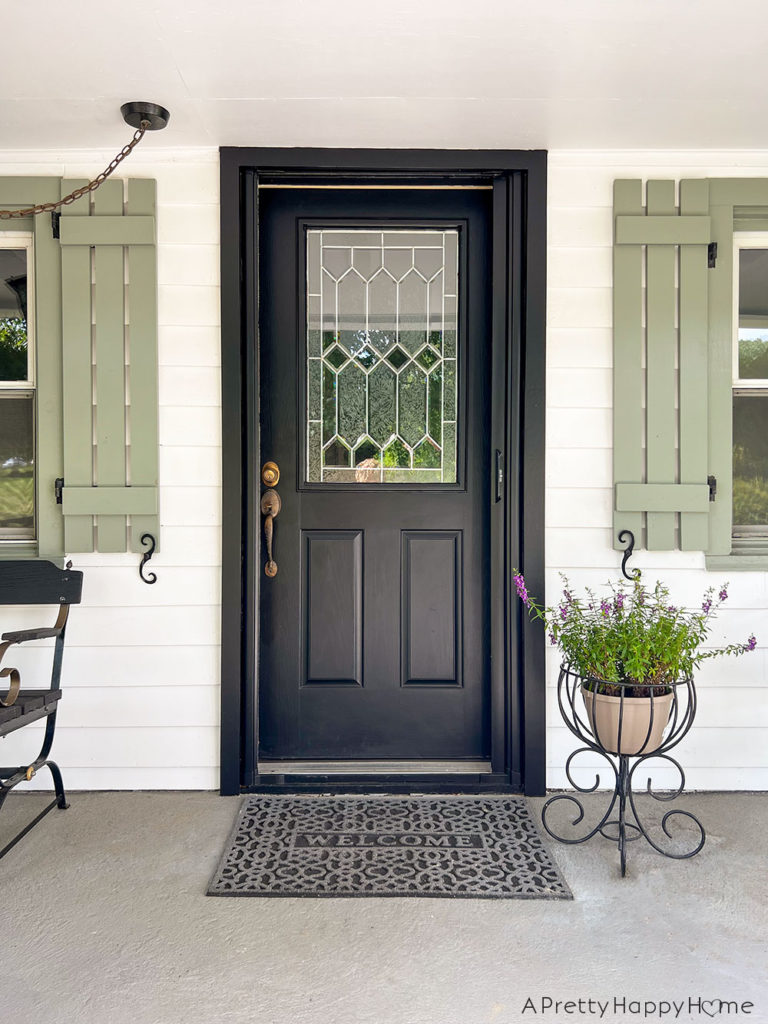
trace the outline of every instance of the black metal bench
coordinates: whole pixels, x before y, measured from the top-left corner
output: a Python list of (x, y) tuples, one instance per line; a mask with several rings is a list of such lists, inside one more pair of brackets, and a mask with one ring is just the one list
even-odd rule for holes
[[(22, 781), (29, 781), (43, 765), (51, 770), (56, 798), (8, 843), (0, 851), (0, 859), (55, 806), (64, 809), (68, 807), (60, 769), (49, 757), (53, 742), (58, 704), (61, 697), (60, 682), (66, 627), (70, 604), (80, 603), (83, 573), (70, 568), (60, 569), (49, 561), (0, 561), (0, 605), (59, 605), (59, 610), (54, 626), (17, 630), (3, 633), (0, 644), (0, 679), (10, 681), (7, 688), (0, 682), (0, 738), (44, 717), (46, 725), (42, 746), (37, 758), (27, 765), (0, 768), (0, 809), (11, 790)], [(23, 689), (18, 669), (2, 665), (8, 650), (16, 644), (55, 637), (50, 685), (44, 689)]]

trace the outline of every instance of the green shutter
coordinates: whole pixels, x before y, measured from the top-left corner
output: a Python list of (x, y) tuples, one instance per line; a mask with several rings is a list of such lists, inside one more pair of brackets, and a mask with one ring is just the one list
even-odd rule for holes
[[(126, 183), (113, 179), (101, 185), (89, 207), (87, 196), (63, 210), (60, 228), (62, 274), (64, 486), (61, 506), (65, 524), (64, 547), (67, 552), (142, 550), (140, 535), (148, 531), (158, 540), (157, 306), (155, 232), (155, 182), (131, 179)], [(61, 185), (63, 195), (82, 183), (66, 180)]]
[(614, 479), (615, 485), (614, 544), (619, 549), (618, 533), (627, 528), (634, 533), (637, 546), (664, 551), (680, 546), (683, 550), (707, 550), (710, 508), (707, 464), (708, 378), (707, 333), (708, 311), (708, 244), (712, 238), (707, 181), (681, 182), (679, 209), (675, 200), (674, 181), (648, 181), (644, 207), (640, 180), (614, 182)]
[[(37, 484), (38, 554), (48, 557), (92, 551), (145, 551), (140, 535), (151, 532), (159, 548), (157, 306), (154, 180), (108, 180), (96, 192), (62, 208), (58, 239), (54, 235), (50, 214), (1, 222), (9, 230), (30, 230), (34, 233), (37, 390)], [(0, 208), (23, 207), (54, 201), (87, 182), (53, 177), (0, 177)], [(64, 479), (61, 505), (55, 503), (56, 478)]]
[[(61, 385), (62, 363), (61, 332), (61, 262), (59, 242), (53, 237), (50, 214), (42, 214), (35, 217), (2, 221), (0, 225), (5, 230), (31, 231), (34, 239), (34, 270), (35, 290), (36, 405), (36, 467), (37, 489), (36, 499), (38, 550), (40, 556), (56, 558), (64, 554), (62, 515), (54, 500), (55, 479), (62, 475), (62, 406)], [(56, 177), (2, 177), (0, 181), (0, 208), (27, 207), (46, 202), (53, 202), (60, 198), (60, 179)]]

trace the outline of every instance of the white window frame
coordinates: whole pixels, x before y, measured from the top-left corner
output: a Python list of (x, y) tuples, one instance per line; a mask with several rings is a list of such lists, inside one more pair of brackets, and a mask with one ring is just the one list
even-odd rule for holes
[(33, 548), (37, 545), (38, 533), (37, 452), (38, 435), (37, 428), (36, 338), (35, 327), (35, 267), (34, 237), (31, 231), (0, 230), (0, 250), (24, 250), (26, 254), (27, 280), (27, 378), (19, 381), (0, 381), (0, 393), (10, 392), (30, 396), (33, 401), (34, 500), (32, 536), (26, 531), (0, 530), (0, 551), (12, 544), (14, 549), (28, 547)]
[[(739, 328), (751, 326), (742, 322), (739, 312), (740, 298), (740, 251), (747, 249), (768, 249), (768, 232), (733, 232), (733, 312), (732, 379), (731, 396), (750, 394), (764, 394), (768, 397), (768, 378), (739, 378)], [(749, 526), (739, 525), (732, 522), (732, 538), (768, 538), (768, 524)], [(768, 337), (768, 316), (764, 325)], [(755, 327), (764, 326), (756, 323)]]

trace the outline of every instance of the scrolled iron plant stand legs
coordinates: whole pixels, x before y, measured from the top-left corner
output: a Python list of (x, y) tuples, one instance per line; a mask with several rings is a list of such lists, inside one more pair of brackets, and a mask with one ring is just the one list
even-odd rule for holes
[[(651, 698), (650, 723), (645, 741), (638, 744), (638, 754), (614, 753), (605, 747), (591, 727), (581, 697), (581, 679), (564, 665), (558, 679), (558, 703), (567, 728), (584, 744), (570, 754), (566, 763), (566, 775), (573, 788), (580, 793), (594, 793), (600, 785), (600, 772), (596, 773), (594, 785), (586, 786), (577, 783), (571, 773), (572, 761), (581, 754), (593, 752), (604, 758), (614, 774), (613, 792), (608, 794), (608, 806), (597, 824), (583, 835), (569, 837), (554, 829), (548, 820), (550, 809), (564, 801), (574, 806), (576, 813), (569, 826), (574, 829), (585, 819), (583, 803), (573, 794), (558, 794), (548, 800), (542, 809), (542, 822), (548, 834), (558, 841), (570, 845), (582, 844), (598, 834), (618, 844), (622, 877), (626, 874), (627, 844), (642, 837), (660, 854), (675, 859), (688, 859), (700, 852), (705, 842), (705, 830), (697, 818), (689, 812), (677, 809), (667, 810), (660, 823), (663, 834), (674, 842), (670, 823), (685, 817), (697, 832), (692, 844), (681, 852), (663, 847), (649, 832), (635, 802), (633, 779), (641, 765), (652, 759), (667, 761), (679, 773), (679, 784), (671, 793), (659, 794), (653, 791), (650, 777), (647, 781), (646, 793), (659, 802), (669, 802), (680, 796), (686, 786), (683, 768), (668, 752), (682, 740), (692, 725), (696, 709), (696, 694), (692, 679), (682, 681), (674, 687), (669, 720), (670, 724), (665, 736), (654, 749), (644, 750), (649, 741), (657, 699)], [(625, 712), (625, 699), (622, 692), (619, 708), (617, 749), (622, 749), (621, 735)]]

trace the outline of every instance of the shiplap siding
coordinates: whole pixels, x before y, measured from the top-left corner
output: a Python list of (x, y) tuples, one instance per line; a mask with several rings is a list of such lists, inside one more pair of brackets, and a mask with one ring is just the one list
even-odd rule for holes
[[(600, 585), (619, 576), (620, 555), (612, 550), (612, 396), (611, 265), (613, 182), (618, 178), (768, 177), (768, 153), (637, 152), (553, 152), (549, 163), (548, 312), (548, 375), (546, 528), (547, 602), (557, 602), (562, 587), (558, 572), (565, 572), (576, 587)], [(678, 603), (697, 606), (706, 587), (730, 580), (730, 598), (716, 623), (715, 642), (741, 641), (754, 631), (759, 649), (739, 659), (722, 659), (708, 663), (698, 672), (699, 702), (696, 726), (676, 750), (685, 769), (687, 789), (768, 789), (768, 589), (766, 573), (713, 573), (705, 571), (703, 555), (697, 552), (637, 552), (633, 562), (645, 572), (646, 581), (665, 580)], [(574, 747), (574, 737), (562, 726), (556, 700), (558, 654), (550, 649), (547, 658), (548, 786), (567, 787), (564, 762)], [(576, 779), (591, 786), (601, 759), (583, 756), (573, 763)], [(660, 788), (677, 785), (674, 768), (657, 767), (637, 780), (642, 787), (648, 774)]]
[[(157, 179), (160, 481), (161, 550), (148, 565), (159, 577), (152, 587), (139, 581), (139, 555), (72, 554), (75, 567), (84, 571), (83, 602), (71, 612), (63, 672), (64, 691), (53, 752), (69, 789), (214, 789), (218, 787), (221, 447), (220, 414), (219, 213), (217, 151), (160, 151), (150, 135), (125, 167), (125, 177)], [(0, 175), (48, 174), (88, 179), (106, 165), (112, 153), (74, 154), (0, 154)], [(0, 758), (4, 764), (27, 762), (37, 750), (43, 729), (33, 726), (7, 737), (0, 748)], [(30, 684), (52, 653), (40, 644), (9, 652)], [(2, 630), (38, 621), (38, 611), (2, 609)], [(48, 773), (43, 770), (31, 785), (50, 788)]]

